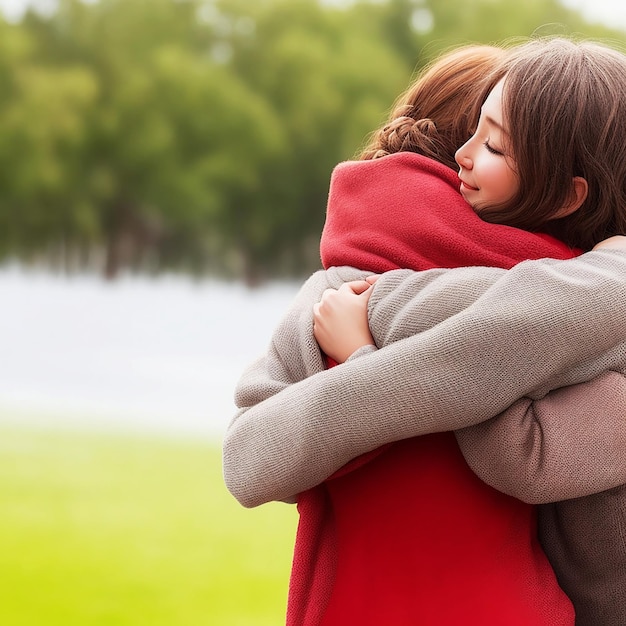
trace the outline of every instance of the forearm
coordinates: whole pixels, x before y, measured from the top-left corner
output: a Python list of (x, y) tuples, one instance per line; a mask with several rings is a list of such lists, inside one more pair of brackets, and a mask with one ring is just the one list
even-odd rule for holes
[(555, 390), (540, 400), (520, 399), (500, 415), (479, 425), (456, 431), (457, 440), (469, 466), (484, 481), (498, 490), (530, 503), (544, 503), (581, 497), (613, 488), (626, 482), (626, 379), (621, 372), (606, 372), (589, 382)]
[[(472, 305), (418, 335), (394, 343), (383, 349), (297, 383), (250, 409), (235, 422), (227, 433), (224, 446), (224, 470), (228, 487), (243, 504), (251, 507), (273, 499), (282, 499), (319, 483), (355, 456), (389, 442), (432, 432), (460, 429), (492, 418), (524, 395), (544, 393), (545, 380), (557, 380), (561, 373), (604, 353), (626, 335), (626, 254), (592, 253), (585, 259), (563, 262), (544, 261), (524, 263), (505, 273)], [(507, 337), (506, 345), (493, 347), (493, 337)]]
[[(553, 345), (564, 354), (570, 350), (565, 338), (577, 335), (582, 349), (589, 348), (589, 359), (577, 357), (531, 390), (531, 398), (540, 398), (552, 389), (587, 381), (606, 370), (620, 370), (626, 366), (626, 322), (613, 298), (620, 298), (626, 286), (626, 253), (614, 250), (607, 253), (592, 252), (570, 261), (541, 260), (525, 262), (508, 271), (495, 268), (474, 267), (443, 271), (440, 277), (424, 288), (417, 272), (398, 270), (382, 275), (376, 283), (369, 305), (370, 330), (378, 347), (385, 347), (395, 342), (423, 332), (462, 312), (468, 321), (483, 324), (489, 339), (488, 352), (481, 351), (481, 341), (469, 336), (448, 338), (471, 351), (475, 345), (474, 355), (477, 359), (488, 354), (490, 359), (496, 359), (502, 354), (512, 358), (511, 341), (517, 319), (524, 316), (529, 327), (527, 338), (534, 343), (523, 352), (532, 355), (531, 365), (554, 355), (541, 347)], [(607, 328), (597, 328), (593, 335), (611, 349), (599, 351), (588, 338), (580, 337), (585, 312), (596, 319), (610, 320), (609, 328), (619, 328), (616, 337), (610, 337)], [(520, 379), (523, 370), (517, 371), (506, 364), (501, 375)], [(484, 392), (492, 391), (489, 385)], [(511, 326), (506, 323), (510, 316)]]
[[(428, 330), (470, 307), (491, 288), (507, 275), (507, 270), (499, 268), (475, 267), (464, 267), (452, 270), (440, 269), (421, 272), (406, 269), (390, 271), (379, 276), (374, 286), (368, 307), (368, 318), (370, 330), (377, 346), (381, 348)], [(425, 284), (423, 274), (432, 274), (432, 279)]]

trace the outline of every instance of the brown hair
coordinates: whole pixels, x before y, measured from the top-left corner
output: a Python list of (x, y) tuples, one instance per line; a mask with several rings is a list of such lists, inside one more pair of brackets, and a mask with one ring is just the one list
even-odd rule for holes
[[(612, 235), (626, 233), (626, 55), (596, 43), (573, 41), (563, 38), (533, 40), (516, 48), (497, 73), (492, 76), (492, 86), (504, 76), (503, 115), (520, 184), (518, 193), (507, 205), (481, 211), (481, 219), (534, 231), (548, 232), (571, 246), (589, 249), (599, 241)], [(575, 175), (587, 180), (588, 194), (580, 208), (568, 216), (554, 220), (553, 215), (571, 200)]]
[(493, 85), (490, 76), (506, 57), (506, 50), (500, 47), (481, 45), (472, 45), (458, 48), (438, 58), (425, 69), (408, 89), (396, 101), (389, 120), (383, 128), (373, 133), (370, 142), (358, 157), (363, 160), (372, 159), (402, 151), (412, 151), (434, 159), (453, 169), (458, 169), (454, 156), (457, 149), (470, 138), (475, 129), (481, 103), (488, 85)]

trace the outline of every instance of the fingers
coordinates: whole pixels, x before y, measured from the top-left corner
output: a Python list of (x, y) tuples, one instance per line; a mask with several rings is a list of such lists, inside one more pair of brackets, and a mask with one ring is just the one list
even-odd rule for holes
[(365, 280), (358, 280), (345, 283), (339, 288), (339, 291), (346, 292), (351, 292), (358, 295), (369, 289), (372, 285)]
[(318, 322), (323, 315), (326, 309), (327, 313), (330, 306), (332, 308), (333, 303), (336, 299), (339, 293), (338, 289), (328, 288), (323, 292), (319, 302), (318, 302), (313, 305), (313, 310), (314, 316)]
[(361, 346), (374, 343), (369, 328), (367, 314), (368, 302), (373, 286), (365, 281), (357, 281), (350, 283), (344, 283), (337, 289), (326, 289), (323, 293), (319, 302), (313, 305), (313, 334), (323, 352), (338, 363), (342, 363)]
[(365, 281), (353, 281), (341, 285), (339, 289), (329, 288), (325, 289), (318, 303), (314, 304), (313, 309), (315, 315), (319, 315), (325, 308), (348, 300), (353, 296), (362, 297), (368, 300), (371, 294), (373, 286)]

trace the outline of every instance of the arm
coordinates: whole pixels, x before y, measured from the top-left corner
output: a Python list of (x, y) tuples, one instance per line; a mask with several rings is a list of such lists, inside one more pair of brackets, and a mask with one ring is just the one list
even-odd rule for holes
[[(626, 483), (626, 378), (622, 372), (608, 371), (588, 382), (555, 390), (540, 400), (521, 399), (497, 417), (475, 426), (456, 431), (456, 436), (464, 456), (472, 470), (484, 481), (499, 490), (530, 503), (544, 503), (581, 497), (607, 490)], [(623, 354), (626, 361), (626, 349)]]
[[(626, 483), (626, 370), (626, 344), (621, 344), (604, 358), (605, 367), (621, 368), (621, 371), (607, 371), (588, 382), (556, 389), (541, 399), (521, 398), (497, 417), (475, 426), (456, 431), (457, 440), (468, 464), (482, 480), (501, 491), (530, 503), (544, 503), (581, 497), (607, 490)], [(626, 250), (626, 237), (618, 236), (603, 241), (593, 249)], [(396, 327), (402, 322), (401, 318), (396, 321)]]
[[(325, 369), (323, 356), (313, 335), (313, 309), (327, 290), (341, 290), (347, 281), (361, 280), (369, 274), (349, 267), (340, 267), (314, 273), (305, 283), (273, 333), (266, 354), (255, 361), (244, 371), (235, 389), (235, 403), (239, 408), (229, 428), (250, 408), (279, 393), (289, 386)], [(424, 272), (411, 272), (413, 296), (410, 303), (414, 311), (424, 311), (423, 319), (427, 319), (424, 329), (468, 306), (497, 280), (506, 274), (506, 270), (486, 268), (469, 268), (459, 271), (454, 279), (448, 270), (432, 270)], [(425, 313), (433, 308), (430, 304), (434, 294), (449, 293), (447, 300), (451, 306), (438, 312), (438, 318)], [(390, 280), (395, 280), (394, 272), (390, 272)]]
[[(546, 387), (534, 393), (535, 401), (528, 397), (522, 398), (495, 418), (476, 426), (456, 431), (457, 440), (469, 465), (480, 478), (499, 490), (528, 502), (543, 503), (586, 496), (626, 483), (626, 412), (626, 344), (622, 343), (602, 357), (594, 366), (616, 371), (606, 371), (589, 382), (561, 388), (543, 397)], [(386, 291), (379, 288), (378, 307), (374, 304), (373, 318), (378, 325), (378, 341), (381, 346), (418, 330), (415, 326), (420, 311), (413, 311), (407, 299), (410, 295), (410, 285), (394, 292), (387, 279)], [(563, 376), (555, 385), (573, 383), (590, 376), (593, 370), (584, 371), (588, 365), (583, 364)], [(614, 237), (598, 244), (595, 249), (626, 249), (624, 237)], [(402, 285), (401, 275), (394, 279)], [(385, 277), (378, 287), (385, 287)]]
[[(238, 382), (235, 391), (235, 404), (239, 407), (229, 426), (224, 445), (224, 466), (226, 483), (236, 496), (241, 489), (231, 482), (227, 467), (227, 457), (238, 454), (231, 444), (228, 434), (249, 409), (278, 394), (289, 386), (325, 369), (324, 357), (313, 337), (313, 322), (312, 311), (326, 291), (343, 290), (349, 284), (343, 281), (360, 280), (369, 274), (349, 267), (342, 267), (316, 272), (306, 281), (273, 333), (267, 352), (246, 368)], [(433, 270), (415, 274), (414, 279), (417, 292), (412, 304), (419, 309), (421, 293), (448, 291), (456, 287), (448, 279), (446, 270)], [(473, 283), (479, 294), (495, 280), (504, 274), (504, 270), (486, 270), (491, 276), (481, 284), (472, 273), (463, 279)], [(278, 496), (274, 499), (294, 502), (294, 495), (301, 490), (295, 490), (291, 494)], [(263, 476), (256, 476), (243, 478), (248, 488)], [(260, 420), (255, 427), (263, 429), (262, 420), (266, 418), (262, 408), (255, 419)], [(466, 290), (462, 288), (458, 295), (457, 310), (462, 307), (461, 303)], [(343, 358), (338, 357), (330, 350), (326, 353), (342, 362)], [(338, 392), (342, 395), (341, 379), (337, 378)], [(263, 450), (250, 450), (255, 454), (263, 455)], [(248, 466), (254, 469), (255, 461), (250, 459)], [(306, 394), (302, 393), (302, 401), (307, 402)], [(371, 286), (365, 282), (361, 289)], [(268, 427), (272, 417), (267, 415)], [(367, 316), (363, 323), (367, 330)]]
[[(541, 503), (580, 497), (613, 488), (626, 482), (626, 377), (619, 372), (608, 371), (587, 383), (560, 388), (537, 400), (522, 398), (498, 416), (481, 424), (455, 431), (460, 447), (470, 467), (487, 483), (503, 492), (528, 502)], [(340, 361), (353, 354), (352, 358), (375, 350), (367, 321), (367, 291), (353, 290), (349, 283), (336, 290), (329, 290), (324, 293), (321, 303), (314, 308), (314, 332), (320, 346), (327, 352), (336, 348), (333, 358)], [(392, 320), (385, 318), (387, 330), (385, 339), (392, 342), (404, 338), (407, 332), (417, 332), (415, 325), (423, 323), (419, 311), (413, 311), (412, 301), (405, 301), (411, 290), (399, 288), (384, 298), (402, 304)], [(622, 353), (617, 352), (615, 365), (626, 365), (626, 344), (622, 344)]]
[[(379, 351), (299, 381), (248, 410), (230, 425), (224, 440), (224, 474), (228, 488), (243, 505), (254, 506), (273, 499), (285, 499), (322, 481), (352, 458), (388, 442), (436, 431), (453, 430), (486, 421), (526, 394), (540, 393), (549, 380), (555, 386), (585, 380), (604, 370), (590, 372), (581, 365), (611, 349), (625, 335), (626, 301), (626, 255), (608, 251), (590, 253), (578, 259), (563, 262), (547, 260), (521, 263), (510, 271), (490, 270), (492, 285), (484, 290), (475, 303), (417, 335), (398, 341)], [(484, 268), (461, 268), (447, 273), (487, 272)], [(454, 298), (446, 306), (454, 312)], [(376, 282), (373, 298), (383, 281)], [(463, 289), (469, 289), (471, 281), (465, 280)], [(499, 357), (499, 347), (507, 357)], [(502, 341), (494, 346), (494, 338)]]

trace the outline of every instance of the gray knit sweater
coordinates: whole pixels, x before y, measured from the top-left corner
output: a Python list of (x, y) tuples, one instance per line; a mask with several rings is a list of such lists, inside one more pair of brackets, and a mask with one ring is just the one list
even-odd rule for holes
[[(379, 350), (327, 371), (312, 335), (311, 306), (326, 288), (364, 275), (353, 268), (337, 268), (315, 274), (305, 285), (274, 334), (267, 354), (249, 368), (238, 384), (236, 400), (240, 408), (224, 439), (224, 475), (230, 491), (247, 507), (274, 499), (286, 499), (321, 482), (350, 459), (390, 441), (443, 430), (454, 430), (468, 463), (483, 480), (505, 492), (530, 502), (566, 501), (540, 507), (540, 528), (544, 546), (564, 588), (576, 604), (578, 624), (626, 624), (626, 549), (623, 524), (625, 512), (620, 484), (626, 483), (626, 460), (621, 459), (626, 442), (626, 386), (623, 374), (626, 354), (626, 254), (600, 250), (571, 261), (527, 261), (508, 271), (490, 268), (465, 268), (417, 273), (401, 270), (382, 275), (370, 300), (370, 326)], [(603, 534), (595, 540), (582, 532), (601, 525)], [(597, 378), (592, 382), (547, 394), (549, 390)]]

